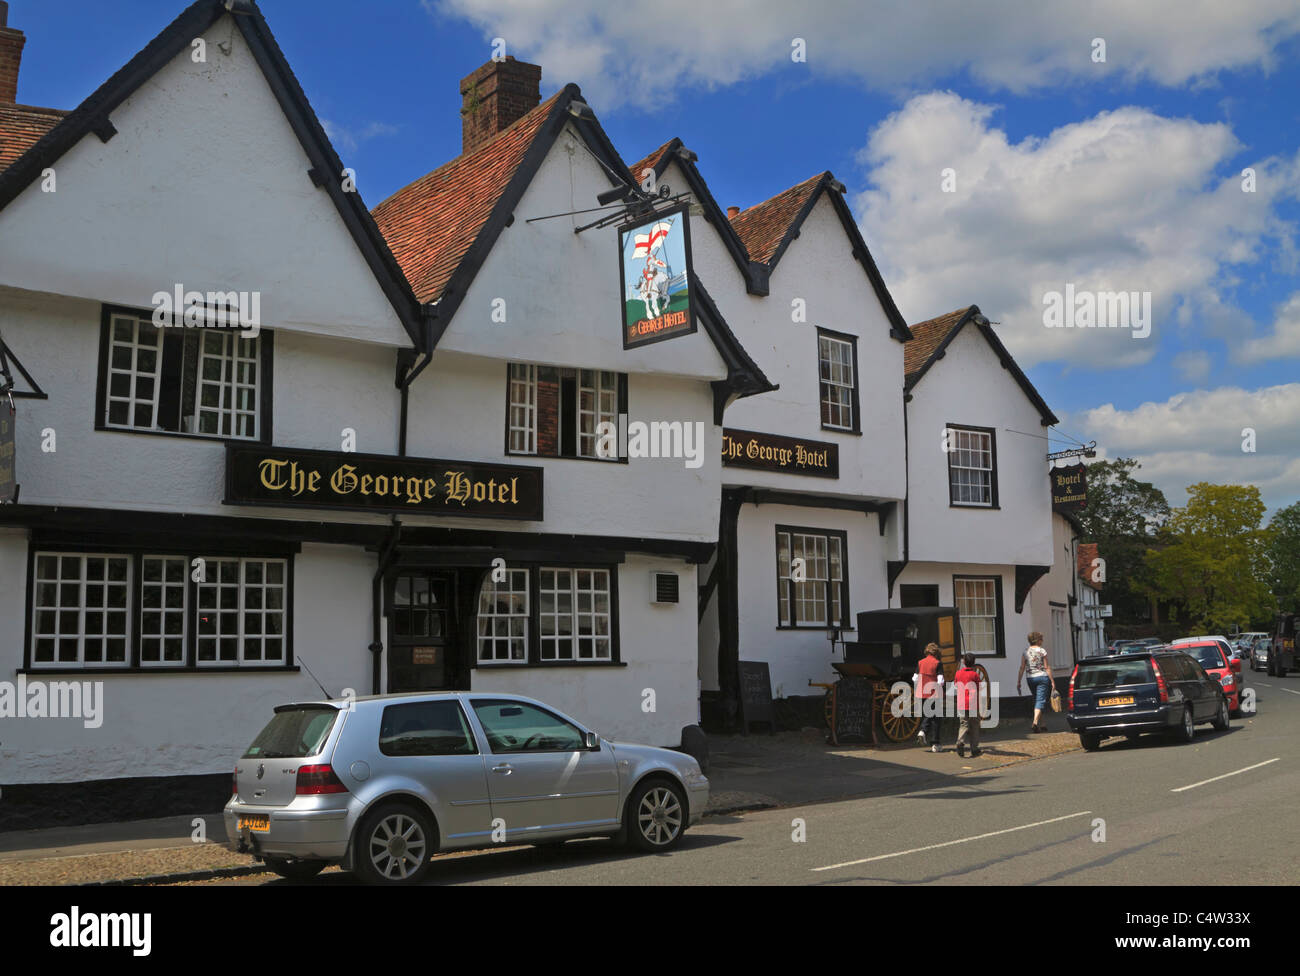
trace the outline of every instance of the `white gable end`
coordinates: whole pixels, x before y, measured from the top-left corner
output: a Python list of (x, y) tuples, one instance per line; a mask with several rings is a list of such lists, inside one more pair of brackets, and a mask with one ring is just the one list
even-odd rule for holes
[(329, 196), (308, 178), (309, 161), (240, 32), (224, 16), (205, 33), (206, 63), (194, 63), (187, 48), (143, 84), (108, 116), (118, 132), (106, 143), (89, 133), (53, 164), (56, 190), (43, 193), (41, 180), (34, 181), (0, 213), (0, 284), (136, 307), (150, 308), (155, 292), (175, 290), (259, 292), (262, 326), (406, 346), (411, 341)]

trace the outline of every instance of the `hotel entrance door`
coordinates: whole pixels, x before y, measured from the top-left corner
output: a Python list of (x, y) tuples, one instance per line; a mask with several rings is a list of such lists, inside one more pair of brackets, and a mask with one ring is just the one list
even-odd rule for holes
[(389, 635), (388, 692), (402, 692), (439, 690), (453, 687), (456, 669), (448, 662), (448, 653), (454, 648), (455, 608), (455, 576), (450, 572), (404, 571), (396, 577), (388, 615)]

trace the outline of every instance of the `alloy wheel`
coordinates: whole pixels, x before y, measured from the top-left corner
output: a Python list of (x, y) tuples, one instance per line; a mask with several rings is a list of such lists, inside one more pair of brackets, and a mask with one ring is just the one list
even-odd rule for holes
[(682, 820), (682, 807), (674, 792), (666, 787), (656, 786), (647, 792), (642, 799), (637, 812), (638, 828), (646, 841), (655, 846), (663, 846), (672, 842), (681, 830)]
[(376, 872), (386, 880), (403, 881), (412, 877), (421, 867), (428, 856), (428, 845), (424, 831), (417, 821), (405, 813), (394, 812), (377, 823), (369, 838), (369, 856)]

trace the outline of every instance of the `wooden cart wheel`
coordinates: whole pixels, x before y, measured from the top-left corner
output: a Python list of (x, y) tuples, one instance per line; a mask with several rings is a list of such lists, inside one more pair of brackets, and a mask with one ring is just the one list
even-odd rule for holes
[(873, 701), (874, 709), (878, 718), (878, 724), (885, 738), (894, 742), (903, 742), (916, 735), (921, 723), (921, 716), (908, 714), (898, 717), (892, 713), (891, 706), (895, 699), (909, 692), (893, 692), (890, 682), (875, 682)]
[(828, 741), (832, 744), (837, 744), (835, 732), (834, 720), (835, 706), (835, 687), (833, 685), (827, 688), (824, 698), (824, 713), (827, 729), (827, 733)]

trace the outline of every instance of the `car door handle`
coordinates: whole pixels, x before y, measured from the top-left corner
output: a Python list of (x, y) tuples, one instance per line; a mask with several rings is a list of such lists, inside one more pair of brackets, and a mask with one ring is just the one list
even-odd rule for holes
[(493, 767), (492, 766), (492, 771), (503, 775), (509, 775), (512, 771), (512, 767), (507, 763), (502, 763)]

